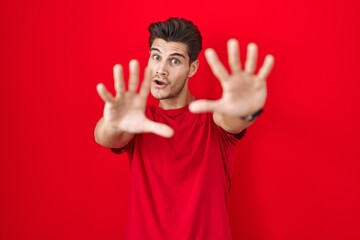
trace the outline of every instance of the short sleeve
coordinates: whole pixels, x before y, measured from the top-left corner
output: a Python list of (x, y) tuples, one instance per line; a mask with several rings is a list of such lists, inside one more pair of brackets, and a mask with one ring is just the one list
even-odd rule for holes
[(114, 153), (115, 154), (120, 154), (126, 151), (126, 146), (125, 146), (121, 148), (110, 148), (110, 151)]
[(132, 152), (134, 147), (134, 143), (136, 136), (128, 143), (128, 144), (121, 148), (110, 148), (110, 151), (114, 153), (115, 154), (121, 154), (125, 152)]
[(234, 134), (231, 134), (238, 140), (239, 140), (243, 138), (246, 134), (247, 130), (247, 128), (245, 128), (245, 129), (238, 133)]

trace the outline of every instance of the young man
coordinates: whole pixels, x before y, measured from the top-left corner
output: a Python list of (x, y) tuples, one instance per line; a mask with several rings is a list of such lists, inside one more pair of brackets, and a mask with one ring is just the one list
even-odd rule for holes
[[(130, 160), (132, 184), (130, 196), (129, 239), (177, 239), (206, 240), (217, 239), (226, 240), (231, 239), (228, 217), (228, 194), (231, 184), (231, 174), (236, 143), (244, 134), (246, 129), (261, 111), (266, 99), (266, 78), (272, 69), (274, 58), (268, 54), (258, 74), (254, 74), (257, 58), (257, 45), (248, 44), (247, 57), (244, 70), (240, 63), (238, 42), (234, 39), (228, 40), (228, 57), (231, 73), (221, 64), (214, 50), (208, 48), (205, 52), (206, 58), (215, 76), (220, 80), (223, 91), (222, 98), (216, 101), (196, 100), (188, 88), (188, 81), (197, 71), (199, 64), (198, 55), (202, 48), (200, 32), (193, 23), (184, 19), (171, 18), (166, 21), (150, 24), (150, 55), (142, 84), (138, 94), (139, 66), (136, 60), (130, 61), (130, 75), (127, 92), (125, 88), (121, 65), (114, 65), (114, 77), (116, 96), (112, 96), (101, 83), (97, 87), (98, 93), (105, 103), (104, 112), (95, 129), (95, 138), (98, 143), (118, 153), (127, 152)], [(149, 89), (154, 97), (159, 100), (159, 106), (146, 106)]]

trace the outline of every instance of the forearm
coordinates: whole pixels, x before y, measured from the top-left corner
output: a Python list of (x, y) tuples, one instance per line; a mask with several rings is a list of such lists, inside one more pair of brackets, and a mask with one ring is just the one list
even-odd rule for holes
[(240, 132), (244, 130), (246, 128), (250, 126), (253, 122), (244, 120), (240, 117), (237, 117), (227, 116), (223, 114), (216, 112), (214, 112), (213, 115), (214, 122), (223, 129), (228, 132), (231, 133), (235, 134)]
[(134, 136), (134, 134), (132, 134), (117, 130), (116, 128), (109, 126), (107, 126), (104, 122), (103, 118), (101, 118), (98, 122), (95, 128), (94, 133), (95, 141), (99, 144), (105, 147), (110, 148), (119, 148), (123, 147), (130, 142), (130, 141)]

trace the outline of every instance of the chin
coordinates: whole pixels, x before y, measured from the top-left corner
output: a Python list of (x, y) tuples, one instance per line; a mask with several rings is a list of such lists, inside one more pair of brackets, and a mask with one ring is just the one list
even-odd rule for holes
[(154, 98), (158, 100), (162, 100), (167, 98), (166, 95), (165, 95), (160, 92), (162, 90), (155, 89), (151, 89), (151, 94)]

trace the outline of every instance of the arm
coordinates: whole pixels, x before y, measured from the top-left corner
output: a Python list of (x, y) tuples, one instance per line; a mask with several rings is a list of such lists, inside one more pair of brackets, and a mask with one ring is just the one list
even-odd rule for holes
[(137, 93), (139, 78), (139, 63), (135, 60), (130, 61), (130, 74), (128, 91), (125, 91), (125, 86), (123, 78), (123, 73), (121, 65), (114, 65), (114, 85), (116, 93), (116, 96), (112, 96), (107, 90), (103, 84), (97, 84), (97, 90), (99, 95), (105, 103), (103, 116), (98, 122), (94, 131), (95, 141), (102, 146), (110, 148), (120, 148), (128, 144), (135, 134), (149, 132), (165, 137), (170, 137), (173, 135), (173, 131), (169, 126), (151, 121), (145, 115), (146, 102), (150, 87), (151, 77), (148, 69), (145, 73), (145, 77), (140, 89), (140, 93)]
[(239, 54), (239, 47), (238, 42), (234, 39), (228, 40), (228, 57), (231, 73), (229, 73), (220, 61), (213, 49), (206, 49), (205, 54), (206, 58), (214, 74), (219, 80), (223, 90), (222, 97), (218, 100), (214, 101), (206, 100), (198, 100), (191, 103), (190, 110), (195, 113), (202, 112), (213, 112), (213, 118), (216, 124), (225, 130), (231, 133), (239, 133), (253, 123), (242, 118), (253, 114), (262, 109), (265, 103), (267, 94), (266, 82), (266, 78), (271, 71), (274, 63), (274, 59), (272, 55), (267, 55), (262, 66), (257, 75), (254, 72), (256, 67), (257, 55), (257, 46), (254, 44), (248, 44), (247, 57), (244, 70), (242, 70)]
[(128, 144), (135, 135), (136, 134), (133, 134), (118, 130), (116, 127), (111, 127), (104, 123), (104, 118), (102, 117), (98, 122), (96, 125), (94, 133), (95, 139), (96, 142), (101, 145), (108, 148), (119, 148), (123, 147)]
[(232, 117), (222, 114), (218, 112), (214, 112), (213, 117), (214, 122), (223, 129), (228, 132), (234, 134), (239, 133), (245, 129), (253, 123), (253, 122), (246, 121), (242, 119), (239, 117)]

